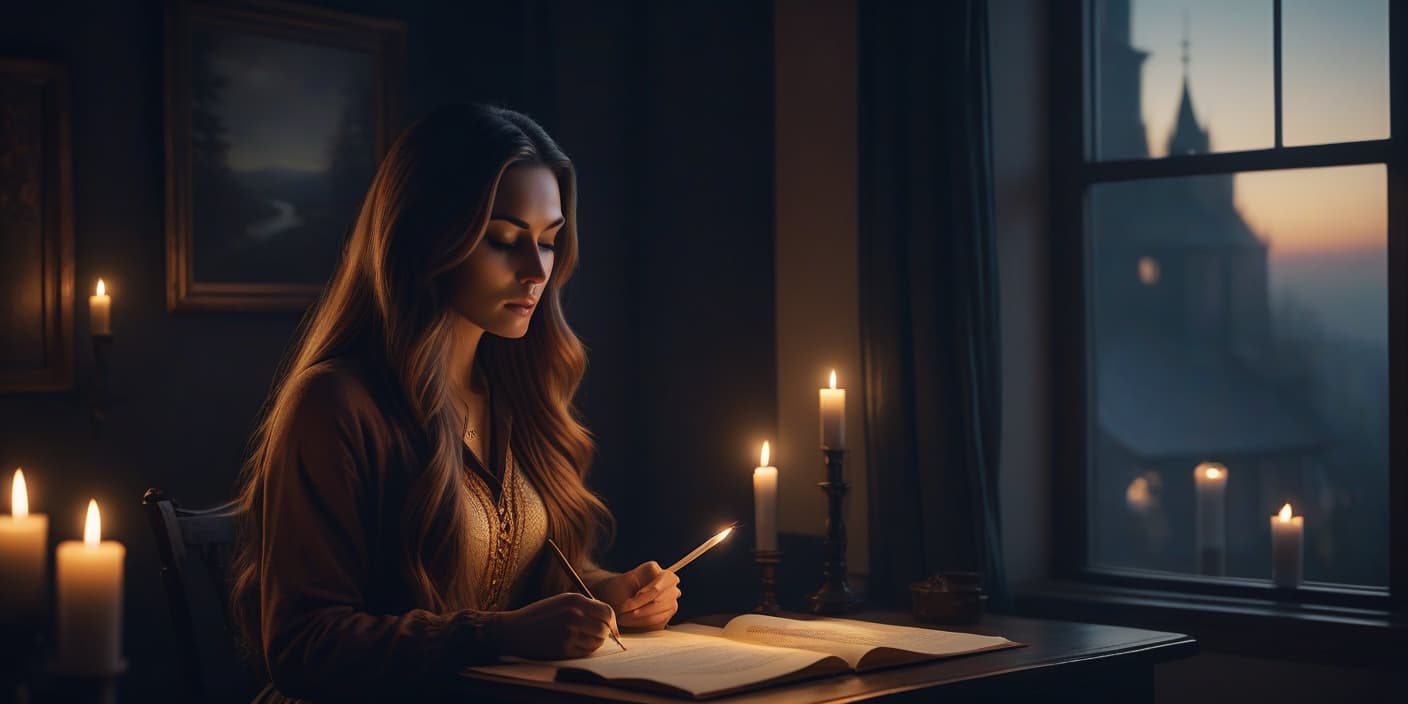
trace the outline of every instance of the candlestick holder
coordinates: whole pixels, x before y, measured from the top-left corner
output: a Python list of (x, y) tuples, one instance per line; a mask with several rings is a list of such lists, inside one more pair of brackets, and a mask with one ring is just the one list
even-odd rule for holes
[(114, 337), (110, 334), (91, 334), (94, 362), (94, 380), (91, 398), (91, 404), (94, 421), (101, 425), (105, 419), (111, 401), (110, 386), (111, 351)]
[(819, 590), (804, 599), (809, 611), (819, 614), (837, 614), (850, 613), (860, 610), (863, 600), (848, 586), (846, 556), (847, 540), (843, 510), (843, 501), (849, 490), (849, 484), (842, 477), (844, 450), (823, 446), (822, 451), (826, 460), (828, 481), (818, 484), (828, 498), (828, 515), (826, 523), (824, 582)]
[(759, 565), (762, 585), (762, 601), (754, 608), (754, 612), (770, 615), (776, 615), (781, 611), (775, 593), (776, 569), (781, 560), (781, 552), (776, 550), (753, 550), (754, 558)]

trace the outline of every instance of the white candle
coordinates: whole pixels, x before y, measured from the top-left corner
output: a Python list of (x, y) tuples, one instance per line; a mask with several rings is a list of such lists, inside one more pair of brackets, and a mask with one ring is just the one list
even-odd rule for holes
[(1228, 470), (1223, 465), (1211, 462), (1199, 464), (1194, 471), (1196, 496), (1196, 517), (1195, 556), (1200, 573), (1210, 575), (1223, 575), (1225, 565), (1225, 505)]
[(83, 541), (65, 541), (57, 547), (57, 619), (56, 630), (59, 667), (66, 673), (110, 674), (118, 670), (121, 662), (122, 579), (125, 547), (117, 541), (102, 541), (98, 507), (95, 500), (89, 503)]
[(1278, 514), (1270, 517), (1270, 523), (1272, 539), (1272, 580), (1276, 586), (1285, 588), (1296, 587), (1302, 581), (1302, 568), (1304, 516), (1293, 516), (1291, 504), (1286, 503)]
[(819, 389), (821, 445), (826, 448), (837, 450), (845, 449), (845, 388), (837, 389), (836, 371), (831, 370), (828, 388)]
[(0, 624), (15, 624), (34, 625), (42, 621), (48, 517), (42, 514), (29, 514), (27, 487), (22, 470), (17, 468), (13, 476), (12, 487), (11, 516), (0, 516)]
[(764, 441), (760, 455), (760, 465), (754, 469), (753, 482), (755, 498), (756, 550), (774, 551), (778, 549), (778, 539), (776, 518), (777, 508), (777, 468), (768, 464), (770, 451), (769, 444)]
[(107, 295), (104, 281), (100, 277), (96, 286), (96, 294), (89, 297), (90, 311), (90, 334), (95, 335), (111, 335), (111, 297)]

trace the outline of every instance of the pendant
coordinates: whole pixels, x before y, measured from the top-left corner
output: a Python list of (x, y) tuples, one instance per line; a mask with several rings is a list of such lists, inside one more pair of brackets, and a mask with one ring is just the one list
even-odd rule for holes
[(467, 429), (463, 436), (464, 441), (469, 442), (475, 441), (478, 436), (477, 430), (473, 429)]

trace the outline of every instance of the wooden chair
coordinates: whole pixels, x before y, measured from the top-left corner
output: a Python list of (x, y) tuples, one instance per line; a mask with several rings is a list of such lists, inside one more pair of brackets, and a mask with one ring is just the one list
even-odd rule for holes
[[(229, 589), (228, 575), (240, 513), (235, 501), (204, 510), (184, 509), (158, 489), (152, 488), (144, 492), (143, 503), (155, 540), (162, 568), (161, 573), (175, 634), (181, 678), (189, 701), (209, 701), (212, 693), (207, 685), (197, 637), (196, 620), (191, 609), (193, 583), (188, 583), (187, 574), (191, 575), (193, 582), (203, 582), (207, 602), (212, 598), (219, 604), (222, 628), (232, 653), (234, 642), (228, 603)], [(186, 569), (198, 565), (198, 571)]]

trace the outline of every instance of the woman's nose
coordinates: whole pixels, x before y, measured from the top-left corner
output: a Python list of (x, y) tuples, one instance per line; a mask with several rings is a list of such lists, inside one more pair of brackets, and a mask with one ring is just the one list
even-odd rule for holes
[(544, 262), (544, 254), (534, 251), (525, 257), (519, 268), (519, 278), (522, 283), (543, 283), (547, 277), (547, 268)]

